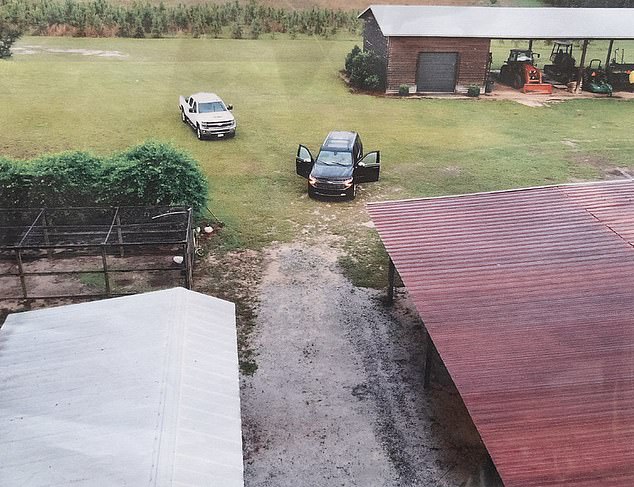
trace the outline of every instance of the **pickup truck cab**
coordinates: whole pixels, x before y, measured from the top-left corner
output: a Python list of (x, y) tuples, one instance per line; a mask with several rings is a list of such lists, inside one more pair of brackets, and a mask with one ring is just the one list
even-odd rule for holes
[(236, 132), (236, 121), (231, 111), (233, 109), (232, 105), (226, 105), (215, 93), (196, 93), (187, 97), (179, 96), (179, 105), (182, 121), (188, 124), (194, 129), (199, 140), (209, 137), (234, 137)]
[(334, 131), (329, 133), (322, 145), (316, 159), (314, 159), (309, 149), (303, 145), (299, 145), (296, 158), (296, 173), (308, 180), (308, 193), (310, 197), (320, 196), (335, 197), (344, 197), (350, 199), (354, 199), (357, 193), (357, 185), (361, 183), (378, 181), (380, 169), (380, 151), (375, 151), (364, 155), (360, 136), (355, 132)]

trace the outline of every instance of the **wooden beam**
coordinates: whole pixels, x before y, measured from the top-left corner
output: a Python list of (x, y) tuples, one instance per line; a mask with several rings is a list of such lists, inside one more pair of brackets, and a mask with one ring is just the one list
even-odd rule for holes
[(389, 257), (388, 276), (387, 303), (388, 305), (392, 305), (394, 300), (395, 274), (395, 267), (393, 262), (391, 258)]
[(606, 59), (604, 67), (606, 70), (610, 63), (610, 60), (612, 53), (614, 42), (614, 40), (610, 40), (608, 50)]
[(583, 76), (583, 72), (585, 67), (585, 62), (587, 53), (587, 49), (589, 42), (586, 38), (583, 42), (582, 53), (581, 61), (580, 62), (578, 72), (577, 80), (575, 88), (575, 92), (579, 92), (581, 85)]

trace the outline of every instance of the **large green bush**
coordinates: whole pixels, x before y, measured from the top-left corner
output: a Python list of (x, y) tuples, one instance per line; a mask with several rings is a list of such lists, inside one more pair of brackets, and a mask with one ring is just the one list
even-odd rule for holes
[(345, 62), (345, 66), (346, 72), (349, 77), (351, 85), (357, 88), (375, 91), (381, 91), (385, 89), (386, 77), (385, 66), (382, 58), (373, 51), (363, 51), (356, 45), (347, 56)]
[(110, 157), (100, 157), (84, 152), (69, 152), (44, 156), (28, 161), (17, 161), (0, 158), (0, 207), (16, 208), (21, 207), (111, 206), (189, 205), (198, 213), (205, 209), (208, 193), (207, 181), (196, 162), (186, 153), (169, 144), (154, 141), (150, 141)]

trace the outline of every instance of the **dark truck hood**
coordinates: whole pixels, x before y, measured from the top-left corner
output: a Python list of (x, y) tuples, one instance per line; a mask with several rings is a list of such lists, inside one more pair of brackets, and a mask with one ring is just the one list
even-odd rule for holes
[(315, 178), (331, 180), (342, 180), (351, 178), (353, 175), (353, 166), (328, 165), (315, 163), (310, 175)]

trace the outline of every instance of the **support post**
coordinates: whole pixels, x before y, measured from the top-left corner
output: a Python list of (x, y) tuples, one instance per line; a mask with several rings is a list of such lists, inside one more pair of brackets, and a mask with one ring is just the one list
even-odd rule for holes
[(124, 253), (123, 240), (121, 228), (121, 222), (119, 214), (119, 208), (117, 208), (116, 219), (115, 217), (115, 222), (117, 229), (118, 241), (120, 245), (119, 248), (120, 257), (124, 257)]
[(19, 275), (23, 296), (24, 299), (28, 299), (28, 295), (27, 290), (26, 283), (23, 266), (22, 255), (21, 250), (16, 250), (17, 263)]
[(106, 294), (109, 298), (111, 295), (111, 291), (109, 277), (107, 261), (107, 258), (106, 245), (102, 245), (101, 247), (102, 251), (102, 259), (103, 267), (104, 279)]
[(389, 256), (388, 277), (387, 303), (387, 304), (392, 305), (394, 301), (395, 274), (395, 267), (393, 261)]
[(190, 290), (192, 289), (193, 275), (193, 259), (194, 261), (193, 253), (191, 250), (191, 246), (188, 237), (188, 242), (184, 245), (183, 250), (185, 269), (184, 268), (185, 285), (186, 289)]
[[(45, 245), (50, 246), (50, 239), (48, 231), (48, 221), (46, 215), (46, 211), (44, 208), (42, 215), (43, 229), (43, 233)], [(53, 250), (50, 248), (47, 249), (47, 254), (49, 258), (53, 258)]]
[(529, 41), (528, 49), (531, 51), (533, 50), (533, 41), (531, 38)]
[(577, 80), (575, 88), (575, 92), (579, 92), (580, 90), (583, 76), (583, 72), (585, 67), (585, 63), (588, 46), (589, 42), (586, 38), (583, 43), (581, 60), (579, 66)]
[(606, 59), (604, 67), (604, 69), (608, 70), (607, 69), (610, 63), (614, 42), (614, 40), (610, 40), (608, 50)]
[(426, 329), (426, 346), (425, 357), (424, 380), (423, 385), (424, 389), (427, 389), (430, 383), (431, 377), (431, 370), (433, 357), (433, 353), (435, 349), (429, 333)]

